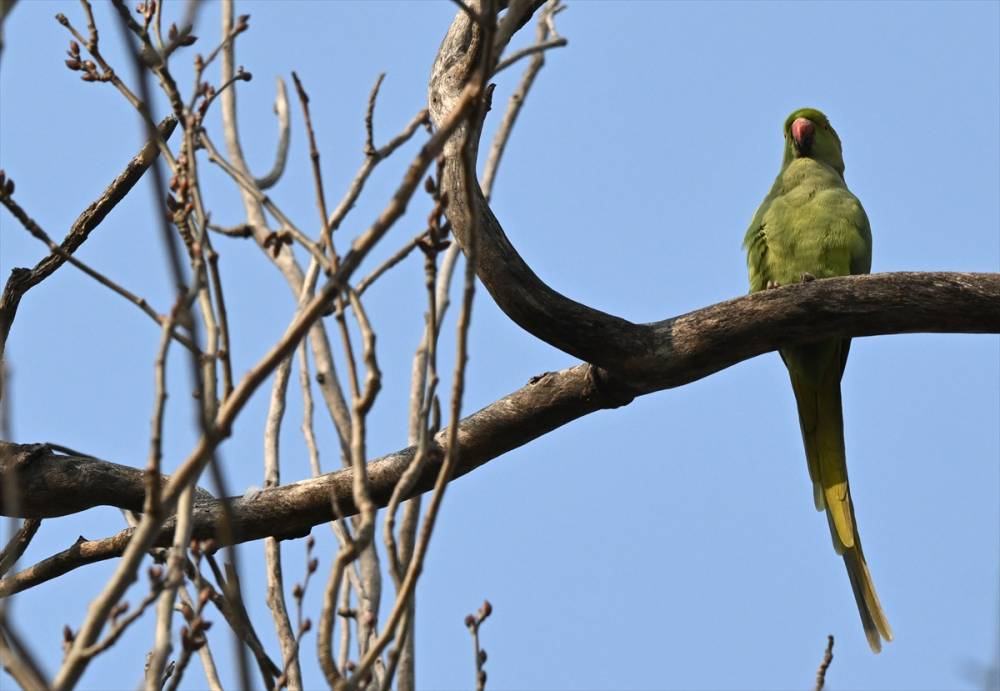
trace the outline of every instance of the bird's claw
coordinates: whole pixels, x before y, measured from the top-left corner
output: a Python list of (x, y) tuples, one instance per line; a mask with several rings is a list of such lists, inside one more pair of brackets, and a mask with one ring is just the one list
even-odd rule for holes
[(816, 280), (816, 277), (812, 274), (808, 272), (803, 272), (801, 275), (801, 282), (810, 282)]

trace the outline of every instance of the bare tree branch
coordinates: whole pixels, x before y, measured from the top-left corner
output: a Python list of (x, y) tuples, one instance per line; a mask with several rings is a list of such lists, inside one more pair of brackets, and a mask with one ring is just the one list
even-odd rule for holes
[(509, 67), (521, 59), (528, 56), (541, 53), (549, 49), (568, 45), (568, 41), (563, 37), (556, 38), (537, 43), (517, 51), (499, 62), (495, 69), (494, 75)]
[(254, 180), (257, 187), (262, 190), (270, 188), (281, 178), (286, 166), (290, 140), (290, 120), (286, 86), (280, 75), (276, 80), (277, 93), (274, 107), (274, 111), (278, 119), (279, 131), (279, 138), (277, 152), (274, 164), (271, 170), (263, 176)]
[[(251, 396), (283, 359), (289, 355), (299, 341), (321, 316), (326, 306), (337, 292), (343, 289), (355, 270), (372, 248), (403, 214), (412, 195), (429, 165), (439, 154), (444, 143), (457, 126), (466, 120), (470, 111), (482, 98), (481, 89), (471, 84), (462, 92), (451, 115), (422, 148), (408, 168), (402, 182), (386, 206), (369, 228), (356, 238), (340, 266), (311, 301), (299, 310), (283, 336), (243, 378), (219, 408), (217, 416), (205, 430), (193, 449), (163, 489), (163, 510), (172, 511), (184, 487), (195, 480), (210, 462), (217, 447), (231, 432), (233, 423)], [(87, 661), (79, 652), (95, 641), (104, 625), (107, 614), (128, 586), (144, 554), (161, 532), (161, 525), (155, 517), (145, 513), (110, 580), (91, 604), (87, 615), (53, 684), (56, 689), (68, 689), (75, 685), (86, 668)], [(221, 506), (228, 511), (228, 503)]]
[[(446, 212), (456, 238), (464, 248), (474, 228), (480, 239), (477, 268), (478, 276), (499, 306), (515, 323), (542, 340), (580, 359), (608, 368), (629, 369), (636, 359), (654, 355), (653, 335), (640, 326), (576, 302), (558, 293), (543, 282), (515, 251), (488, 205), (474, 175), (465, 175), (461, 152), (467, 137), (477, 142), (482, 131), (480, 121), (476, 126), (458, 128), (445, 147), (441, 186), (451, 201)], [(449, 112), (458, 94), (472, 80), (482, 46), (482, 28), (464, 13), (458, 13), (441, 46), (431, 74), (429, 93), (431, 120), (437, 124)], [(501, 25), (497, 41), (513, 35)], [(534, 7), (541, 6), (541, 0), (531, 0)], [(513, 7), (503, 19), (509, 20)]]
[[(72, 254), (84, 243), (90, 234), (128, 193), (155, 160), (159, 152), (156, 141), (148, 141), (104, 191), (101, 196), (85, 209), (72, 225), (60, 246), (68, 254)], [(45, 279), (60, 267), (66, 260), (65, 255), (54, 252), (40, 261), (33, 269), (14, 269), (0, 296), (0, 359), (21, 298), (25, 292)], [(158, 133), (164, 139), (168, 139), (178, 123), (173, 117), (167, 117), (157, 126)]]
[[(689, 383), (744, 360), (786, 346), (832, 338), (921, 332), (1000, 333), (1000, 274), (940, 273), (879, 274), (823, 279), (749, 295), (646, 326), (670, 334), (671, 349), (645, 371), (637, 371), (627, 380), (586, 364), (536, 377), (526, 386), (460, 421), (457, 437), (460, 450), (453, 478), (460, 476), (571, 421), (595, 411), (624, 405), (636, 396)], [(21, 517), (50, 517), (101, 505), (140, 510), (143, 499), (142, 471), (92, 458), (29, 452), (37, 447), (0, 443), (0, 476), (16, 463)], [(312, 526), (335, 519), (330, 503), (333, 496), (343, 516), (355, 514), (351, 470), (344, 470), (262, 491), (249, 500), (226, 499), (232, 514), (233, 539), (242, 542), (269, 537), (288, 538), (305, 536)], [(132, 529), (101, 541), (85, 541), (48, 560), (0, 580), (0, 598), (13, 594), (84, 564), (122, 555)], [(372, 500), (378, 507), (387, 506), (394, 487), (414, 457), (414, 446), (369, 462), (367, 469)], [(201, 496), (194, 507), (192, 533), (198, 539), (216, 538), (223, 503)], [(442, 466), (449, 429), (437, 433), (425, 466), (409, 497), (430, 490)], [(153, 542), (158, 546), (170, 545), (173, 526), (171, 519)], [(10, 509), (0, 504), (0, 513), (8, 515)]]

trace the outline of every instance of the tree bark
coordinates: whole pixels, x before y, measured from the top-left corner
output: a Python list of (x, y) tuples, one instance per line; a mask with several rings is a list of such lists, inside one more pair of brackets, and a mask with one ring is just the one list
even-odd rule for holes
[[(529, 384), (460, 421), (458, 438), (460, 449), (456, 478), (573, 420), (598, 410), (625, 405), (638, 395), (689, 383), (746, 359), (783, 347), (831, 338), (919, 332), (1000, 333), (1000, 274), (934, 272), (881, 274), (818, 280), (741, 297), (656, 323), (636, 326), (656, 335), (659, 357), (647, 357), (645, 371), (633, 367), (628, 377), (586, 364), (532, 378)], [(16, 483), (17, 508), (2, 503), (8, 492), (0, 492), (0, 514), (31, 518), (56, 517), (102, 504), (141, 511), (144, 495), (142, 471), (93, 458), (56, 454), (43, 445), (0, 444), (0, 480)], [(251, 497), (216, 500), (200, 493), (193, 517), (193, 536), (223, 543), (217, 528), (224, 500), (232, 512), (232, 539), (238, 543), (267, 537), (290, 538), (306, 535), (311, 527), (337, 517), (356, 514), (349, 468), (315, 478), (260, 491)], [(126, 530), (115, 537), (75, 544), (68, 557), (34, 573), (23, 572), (0, 581), (0, 596), (8, 595), (88, 562), (120, 556), (128, 539)], [(368, 469), (372, 500), (383, 507), (414, 454), (413, 446), (369, 462)], [(448, 431), (436, 435), (432, 456), (410, 496), (430, 490), (441, 467)], [(174, 523), (167, 522), (156, 544), (169, 545)]]

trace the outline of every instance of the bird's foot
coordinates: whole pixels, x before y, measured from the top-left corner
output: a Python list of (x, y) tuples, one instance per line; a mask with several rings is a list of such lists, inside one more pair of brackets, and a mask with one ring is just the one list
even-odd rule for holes
[(770, 280), (765, 284), (765, 289), (772, 289), (780, 287), (780, 284), (776, 281)]
[(816, 277), (812, 274), (808, 272), (803, 272), (801, 275), (801, 282), (810, 282), (816, 280)]

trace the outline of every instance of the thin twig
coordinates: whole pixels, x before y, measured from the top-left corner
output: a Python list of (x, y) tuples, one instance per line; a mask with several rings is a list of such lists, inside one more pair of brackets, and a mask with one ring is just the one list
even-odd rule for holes
[(317, 259), (325, 269), (331, 270), (329, 261), (323, 254), (321, 246), (311, 240), (294, 225), (290, 220), (274, 203), (269, 196), (258, 189), (252, 180), (225, 159), (212, 142), (205, 131), (201, 131), (198, 142), (208, 151), (209, 160), (217, 165), (233, 179), (245, 192), (259, 204), (268, 210), (282, 226), (283, 232), (287, 233), (309, 251), (312, 256)]
[(482, 624), (492, 614), (492, 604), (485, 599), (483, 604), (475, 615), (471, 614), (466, 616), (465, 623), (470, 632), (473, 644), (476, 675), (476, 691), (485, 691), (487, 676), (484, 667), (487, 657), (486, 651), (480, 646), (479, 631)]
[[(56, 20), (67, 29), (79, 43), (84, 45), (102, 70), (102, 74), (97, 74), (96, 69), (84, 73), (83, 78), (87, 81), (108, 81), (112, 83), (133, 107), (137, 110), (148, 126), (155, 126), (144, 102), (125, 85), (105, 60), (99, 50), (99, 35), (93, 20), (92, 10), (87, 0), (81, 0), (88, 22), (89, 38), (85, 38), (73, 26), (62, 12), (55, 15)], [(166, 137), (162, 137), (157, 142), (158, 149), (172, 169), (176, 166), (173, 156), (166, 144)]]
[(146, 470), (146, 495), (144, 511), (156, 515), (160, 514), (160, 476), (161, 472), (163, 424), (166, 407), (167, 392), (166, 387), (166, 373), (167, 355), (170, 337), (177, 315), (182, 313), (182, 307), (178, 302), (163, 326), (161, 337), (154, 363), (154, 407), (151, 419), (150, 446)]
[[(199, 342), (197, 324), (190, 316), (189, 304), (197, 297), (208, 336), (207, 347), (208, 358), (190, 358), (190, 369), (194, 390), (201, 394), (201, 405), (197, 409), (196, 419), (203, 433), (208, 430), (215, 411), (217, 398), (215, 360), (218, 344), (213, 307), (206, 285), (203, 257), (192, 245), (190, 254), (192, 274), (189, 283), (184, 271), (177, 235), (173, 233), (165, 214), (158, 213), (159, 224), (166, 256), (178, 297), (173, 318), (189, 319), (193, 340)], [(154, 645), (147, 669), (147, 685), (159, 684), (165, 670), (168, 656), (172, 648), (171, 639), (173, 609), (178, 590), (184, 579), (183, 568), (192, 522), (196, 477), (192, 477), (179, 489), (176, 504), (176, 528), (168, 559), (165, 586), (159, 597)], [(111, 0), (121, 19), (119, 24), (124, 40), (132, 57), (144, 110), (153, 101), (148, 81), (148, 71), (154, 72), (173, 109), (176, 118), (187, 123), (188, 119), (177, 86), (170, 73), (166, 61), (172, 48), (167, 46), (161, 59), (151, 62), (143, 60), (142, 53), (148, 56), (156, 54), (147, 30), (136, 23), (122, 0)], [(186, 128), (180, 157), (172, 172), (197, 186), (197, 174), (194, 165), (193, 133)], [(167, 191), (161, 171), (154, 160), (152, 167), (154, 204), (158, 207)], [(167, 516), (157, 512), (145, 514), (142, 521), (161, 525)], [(114, 576), (126, 583), (135, 573), (119, 572)], [(66, 670), (77, 648), (75, 642), (60, 673)], [(148, 116), (145, 120), (149, 139), (153, 139), (155, 134)], [(228, 517), (224, 511), (220, 529), (226, 530)], [(136, 49), (129, 32), (137, 36), (141, 46)], [(85, 658), (76, 664), (81, 673), (86, 663)], [(81, 0), (85, 5), (92, 24), (92, 18), (86, 0)]]
[(364, 123), (365, 123), (366, 137), (364, 152), (366, 156), (374, 156), (377, 152), (374, 142), (373, 125), (374, 111), (380, 87), (386, 75), (384, 72), (379, 74), (369, 96)]
[[(163, 677), (169, 655), (172, 650), (171, 636), (174, 606), (178, 590), (183, 583), (187, 549), (190, 539), (192, 522), (191, 517), (194, 505), (193, 496), (193, 485), (188, 485), (182, 492), (177, 508), (177, 526), (168, 555), (166, 575), (162, 590), (158, 596), (156, 625), (152, 653), (148, 661), (146, 681), (148, 687)], [(175, 667), (175, 673), (183, 670)]]
[(196, 570), (195, 581), (199, 588), (199, 593), (204, 593), (226, 620), (229, 626), (244, 647), (249, 648), (256, 661), (266, 689), (271, 687), (272, 680), (280, 674), (280, 670), (267, 654), (254, 630), (248, 627), (240, 604), (233, 604), (224, 593), (226, 589), (224, 584), (225, 579), (214, 560), (209, 562), (214, 576), (221, 585), (222, 593), (215, 589), (202, 575), (196, 560), (195, 565)]
[[(211, 64), (220, 53), (227, 50), (231, 52), (233, 42), (236, 36), (249, 28), (248, 25), (249, 15), (240, 15), (235, 22), (231, 22), (229, 27), (226, 28), (224, 36), (220, 43), (213, 48), (203, 60), (203, 66), (206, 67)], [(223, 78), (227, 78), (224, 73)]]
[(815, 691), (820, 691), (824, 688), (826, 675), (829, 667), (833, 659), (833, 653), (834, 639), (833, 635), (828, 635), (828, 640), (824, 655), (817, 671), (816, 678)]
[[(413, 460), (406, 469), (393, 489), (384, 519), (384, 540), (389, 561), (389, 571), (398, 590), (403, 578), (403, 568), (408, 564), (414, 541), (419, 510), (408, 512), (401, 529), (400, 542), (404, 547), (398, 549), (394, 533), (396, 512), (399, 504), (410, 492), (428, 457), (428, 441), (434, 432), (428, 429), (428, 420), (432, 405), (436, 404), (436, 388), (438, 381), (436, 369), (437, 340), (440, 332), (441, 314), (438, 310), (438, 298), (436, 286), (438, 280), (437, 261), (441, 231), (440, 226), (446, 200), (441, 197), (438, 182), (428, 179), (427, 187), (436, 204), (430, 216), (426, 242), (421, 245), (425, 255), (425, 287), (428, 305), (424, 334), (415, 354), (411, 371), (410, 407), (408, 425), (408, 441), (417, 447)], [(450, 280), (451, 271), (445, 280)], [(446, 294), (441, 299), (446, 301)]]
[[(16, 312), (16, 305), (8, 295), (15, 295), (19, 290), (22, 296), (27, 289), (40, 282), (38, 271), (54, 257), (58, 257), (60, 261), (68, 263), (138, 307), (156, 323), (162, 327), (168, 319), (152, 308), (146, 299), (138, 296), (75, 257), (62, 245), (56, 244), (46, 232), (10, 197), (0, 197), (0, 201), (21, 223), (24, 228), (34, 237), (42, 242), (51, 250), (52, 254), (39, 262), (33, 270), (15, 270), (4, 291), (4, 297), (0, 298), (0, 302), (13, 305)], [(175, 328), (170, 336), (195, 353), (201, 353), (193, 341)], [(26, 279), (15, 278), (19, 271), (28, 271)], [(0, 305), (0, 324), (5, 319), (4, 307)]]
[[(310, 535), (307, 540), (306, 547), (306, 572), (302, 583), (296, 583), (293, 589), (293, 596), (296, 602), (296, 610), (297, 630), (295, 634), (289, 630), (287, 634), (279, 634), (290, 638), (290, 644), (287, 651), (282, 650), (285, 660), (282, 672), (276, 682), (276, 690), (288, 685), (292, 690), (301, 689), (301, 673), (297, 671), (293, 674), (291, 670), (299, 670), (299, 657), (302, 638), (312, 627), (311, 619), (303, 616), (303, 602), (311, 577), (316, 571), (318, 567), (318, 559), (312, 556), (315, 545), (315, 539)], [(285, 647), (286, 643), (283, 639), (281, 646)]]
[[(209, 565), (220, 592), (212, 595), (211, 599), (223, 614), (236, 637), (243, 645), (238, 644), (243, 656), (247, 648), (251, 651), (257, 663), (265, 688), (271, 688), (276, 677), (280, 675), (280, 668), (271, 660), (263, 646), (243, 603), (239, 595), (240, 590), (236, 572), (232, 564), (225, 564), (225, 575), (212, 554), (206, 554), (205, 559)], [(239, 672), (241, 677), (241, 688), (249, 688), (248, 684), (244, 686), (244, 681), (249, 682), (249, 670)]]
[[(66, 254), (54, 253), (41, 261), (28, 274), (20, 273), (17, 282), (12, 274), (0, 298), (0, 356), (2, 356), (7, 337), (16, 313), (18, 303), (25, 292), (49, 276), (67, 260), (66, 256), (76, 251), (113, 208), (127, 195), (149, 167), (154, 162), (159, 151), (158, 142), (168, 138), (178, 123), (174, 118), (166, 118), (158, 127), (154, 126), (154, 132), (157, 142), (147, 141), (125, 167), (124, 171), (113, 180), (100, 197), (84, 210), (73, 224), (60, 246)], [(10, 191), (0, 195), (5, 206), (24, 224), (28, 215), (21, 210), (19, 215), (14, 209), (21, 209), (14, 204)]]
[(365, 183), (377, 164), (389, 156), (400, 146), (411, 138), (419, 128), (428, 122), (428, 111), (423, 109), (404, 127), (403, 131), (384, 146), (376, 151), (374, 155), (368, 155), (350, 184), (346, 193), (338, 205), (331, 214), (328, 225), (332, 231), (336, 231), (356, 202), (364, 187)]
[[(264, 542), (267, 580), (267, 602), (284, 659), (283, 674), (288, 685), (293, 689), (301, 689), (301, 670), (297, 659), (298, 647), (296, 637), (292, 630), (284, 595), (284, 585), (280, 545), (276, 539), (268, 538)], [(280, 435), (285, 406), (292, 359), (291, 354), (276, 369), (264, 431), (264, 487), (272, 487), (280, 485)]]
[[(180, 590), (182, 597), (182, 603), (179, 608), (187, 624), (180, 630), (181, 653), (172, 670), (166, 691), (177, 691), (184, 673), (194, 652), (207, 650), (208, 642), (206, 634), (212, 623), (203, 617), (204, 607), (211, 597), (207, 589), (202, 589), (199, 593), (199, 599), (193, 608), (188, 602), (189, 598), (185, 598), (186, 592), (182, 584)], [(207, 674), (211, 682), (211, 674)]]
[(340, 607), (337, 614), (341, 617), (340, 636), (340, 643), (338, 655), (338, 663), (339, 669), (346, 669), (350, 652), (351, 636), (351, 620), (356, 618), (356, 611), (352, 610), (350, 606), (351, 600), (351, 594), (350, 575), (353, 571), (349, 570), (344, 573), (343, 581), (341, 585), (342, 591)]
[(278, 119), (279, 136), (275, 160), (271, 170), (263, 176), (253, 179), (259, 189), (266, 190), (278, 182), (283, 174), (287, 163), (290, 140), (290, 119), (286, 85), (279, 75), (276, 79), (277, 85), (277, 93), (274, 107), (274, 111)]
[[(309, 148), (316, 200), (320, 216), (320, 233), (321, 243), (329, 253), (330, 266), (334, 272), (339, 267), (339, 258), (333, 242), (332, 231), (329, 225), (320, 164), (320, 156), (316, 142), (309, 106), (309, 97), (296, 72), (292, 71), (292, 77), (303, 112), (309, 143)], [(347, 363), (349, 379), (353, 395), (357, 396), (358, 388), (356, 367), (351, 340), (344, 318), (344, 303), (342, 295), (338, 293), (335, 299), (335, 313)]]
[[(524, 71), (518, 85), (510, 96), (507, 107), (494, 137), (483, 173), (481, 186), (486, 200), (490, 200), (497, 171), (512, 130), (534, 81), (545, 62), (544, 51), (538, 51)], [(536, 29), (535, 46), (545, 44), (551, 34), (555, 33), (554, 16), (562, 7), (558, 0), (550, 0), (541, 14)]]
[(494, 75), (509, 67), (522, 58), (554, 48), (566, 46), (569, 42), (563, 36), (540, 43), (538, 43), (520, 50), (516, 51), (506, 58), (501, 60), (494, 71)]
[[(136, 22), (132, 17), (131, 12), (124, 0), (110, 0), (120, 17), (124, 36), (133, 55), (138, 70), (145, 74), (147, 69), (155, 74), (172, 107), (174, 115), (179, 121), (184, 119), (184, 106), (176, 83), (169, 70), (167, 60), (170, 54), (179, 44), (176, 40), (167, 45), (162, 56), (158, 54), (152, 44), (147, 30)], [(144, 78), (140, 84), (140, 91), (142, 107), (147, 110), (150, 102)], [(89, 27), (93, 27), (93, 15), (87, 0), (81, 0), (88, 15)], [(127, 36), (130, 31), (139, 39), (140, 48), (136, 50)], [(190, 25), (183, 29), (178, 37), (183, 37), (190, 29)]]
[(14, 567), (29, 545), (40, 526), (42, 519), (30, 518), (24, 520), (20, 527), (0, 552), (0, 576), (4, 575)]
[[(411, 599), (408, 608), (400, 622), (396, 640), (396, 646), (387, 651), (388, 662), (379, 691), (390, 691), (393, 679), (402, 666), (400, 662), (404, 659), (405, 651), (410, 648), (413, 632), (412, 620), (415, 613), (415, 599)], [(413, 688), (413, 684), (408, 681), (400, 679), (397, 685), (398, 691), (406, 691)]]
[[(343, 573), (350, 563), (370, 549), (374, 531), (375, 509), (368, 487), (365, 447), (366, 417), (382, 383), (374, 352), (374, 334), (362, 306), (355, 293), (350, 293), (351, 305), (361, 331), (366, 372), (365, 389), (361, 391), (355, 386), (352, 409), (350, 457), (352, 471), (352, 493), (354, 502), (360, 511), (356, 537), (343, 540), (325, 589), (317, 642), (321, 667), (331, 687), (342, 681), (341, 673), (332, 656), (331, 630)], [(363, 588), (358, 590), (359, 602), (366, 602), (357, 621), (359, 650), (363, 651), (368, 637), (374, 626), (374, 618), (377, 614), (377, 601), (374, 594), (379, 588), (376, 563), (363, 564)]]
[(351, 464), (355, 471), (353, 476), (361, 481), (355, 485), (355, 504), (361, 497), (363, 507), (357, 525), (357, 538), (355, 549), (360, 548), (359, 561), (363, 587), (359, 592), (361, 615), (358, 621), (359, 654), (363, 654), (376, 627), (381, 595), (381, 567), (373, 543), (376, 509), (368, 486), (366, 448), (366, 419), (381, 388), (381, 373), (377, 363), (375, 345), (375, 335), (361, 301), (355, 292), (349, 290), (348, 295), (352, 311), (356, 318), (362, 343), (362, 356), (365, 368), (365, 388), (353, 401), (355, 418), (352, 422), (352, 453)]
[[(223, 687), (218, 675), (218, 671), (211, 650), (207, 637), (203, 645), (199, 647), (198, 652), (210, 691), (223, 691)], [(204, 591), (199, 591), (199, 602), (195, 603), (188, 592), (186, 585), (183, 585), (179, 591), (179, 595), (183, 603), (193, 610), (197, 607), (203, 608), (202, 599), (203, 593), (207, 599), (208, 593)]]
[[(15, 632), (5, 617), (0, 616), (0, 664), (15, 680), (23, 689), (49, 689), (47, 679), (31, 652), (23, 643), (20, 636)], [(0, 615), (4, 610), (0, 609)]]
[(299, 381), (303, 396), (303, 416), (301, 429), (308, 450), (310, 467), (313, 476), (317, 477), (322, 474), (320, 466), (318, 446), (316, 442), (314, 427), (314, 404), (309, 374), (308, 357), (304, 341), (298, 349), (299, 373)]
[(228, 89), (233, 88), (236, 83), (242, 81), (252, 81), (252, 74), (246, 71), (241, 68), (231, 77), (220, 84), (218, 88), (213, 88), (205, 100), (202, 109), (204, 114), (219, 95), (223, 93)]
[(395, 253), (372, 271), (359, 282), (354, 290), (360, 296), (379, 278), (386, 272), (395, 266), (408, 256), (419, 244), (422, 238), (425, 237), (426, 233), (420, 233), (412, 238)]
[(157, 567), (151, 567), (150, 572), (150, 591), (130, 613), (123, 618), (114, 617), (114, 622), (106, 637), (97, 643), (85, 649), (82, 654), (91, 658), (111, 648), (131, 624), (139, 619), (162, 592), (164, 584)]
[(232, 237), (245, 238), (249, 238), (253, 237), (254, 233), (253, 227), (247, 224), (243, 224), (227, 227), (209, 223), (207, 228), (211, 231)]
[(211, 286), (218, 312), (220, 340), (217, 355), (222, 366), (223, 380), (222, 399), (228, 398), (233, 389), (233, 377), (231, 361), (231, 338), (229, 328), (228, 313), (224, 297), (221, 277), (219, 269), (219, 255), (205, 237), (204, 239), (206, 247), (206, 255)]
[[(402, 579), (402, 568), (406, 568), (412, 559), (422, 503), (419, 496), (412, 498), (405, 503), (399, 529), (398, 549), (390, 525), (395, 522), (394, 502), (398, 503), (406, 486), (412, 486), (429, 457), (428, 448), (433, 431), (427, 428), (431, 408), (436, 410), (437, 364), (437, 342), (443, 317), (447, 309), (450, 283), (459, 249), (458, 243), (453, 243), (446, 251), (440, 270), (437, 266), (437, 252), (428, 252), (425, 258), (425, 284), (427, 292), (428, 313), (424, 336), (414, 356), (412, 367), (408, 429), (408, 442), (418, 445), (415, 457), (395, 487), (385, 516), (386, 532), (386, 545), (395, 584), (398, 590)], [(415, 617), (415, 600), (411, 599), (406, 615), (401, 620), (399, 638), (396, 644), (397, 654), (389, 662), (398, 662), (398, 691), (415, 691), (415, 633), (412, 628)]]

